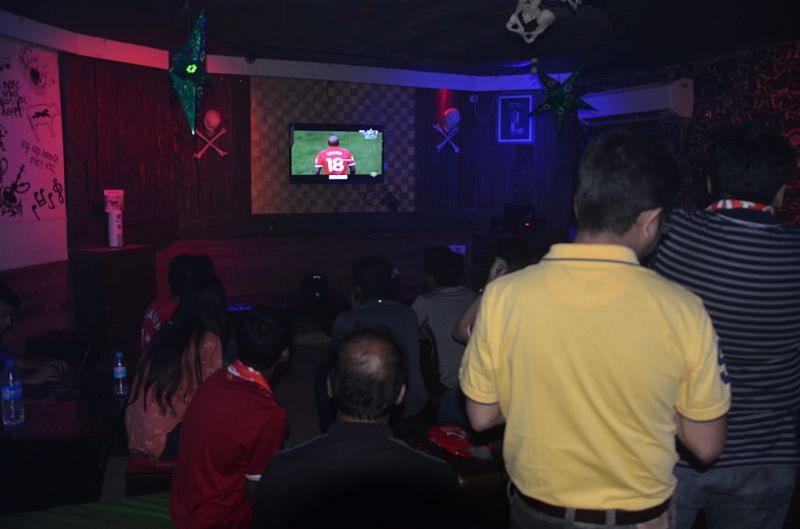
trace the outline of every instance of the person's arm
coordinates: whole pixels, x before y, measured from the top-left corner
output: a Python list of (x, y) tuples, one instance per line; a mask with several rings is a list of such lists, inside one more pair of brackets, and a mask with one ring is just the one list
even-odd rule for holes
[(724, 448), (727, 430), (727, 425), (725, 416), (709, 421), (693, 421), (677, 413), (676, 419), (677, 437), (690, 452), (702, 462), (706, 464), (711, 464), (718, 458)]
[(250, 500), (255, 499), (256, 493), (260, 480), (251, 479), (246, 475), (244, 482), (244, 488), (243, 495), (245, 499)]
[(726, 367), (726, 360), (718, 345), (718, 340), (710, 318), (698, 299), (697, 315), (691, 320), (695, 322), (695, 332), (686, 331), (681, 334), (687, 340), (685, 350), (695, 353), (686, 355), (687, 369), (675, 407), (676, 415), (676, 435), (683, 445), (703, 463), (710, 464), (719, 456), (724, 447), (727, 430), (727, 425), (725, 415), (730, 407), (731, 398), (730, 379)]
[[(471, 334), (472, 327), (476, 319), (482, 296), (480, 294), (463, 313), (457, 322), (452, 334), (453, 338), (460, 343), (465, 344), (469, 341)], [(508, 265), (504, 259), (497, 257), (490, 268), (487, 280), (487, 284), (491, 282), (498, 277), (506, 274), (508, 270)]]
[(454, 327), (452, 335), (455, 340), (465, 345), (469, 340), (471, 333), (471, 328), (475, 321), (482, 296), (478, 295), (462, 314)]
[(466, 402), (466, 410), (472, 428), (477, 431), (484, 431), (504, 423), (505, 419), (498, 403), (488, 404), (479, 403), (467, 397)]

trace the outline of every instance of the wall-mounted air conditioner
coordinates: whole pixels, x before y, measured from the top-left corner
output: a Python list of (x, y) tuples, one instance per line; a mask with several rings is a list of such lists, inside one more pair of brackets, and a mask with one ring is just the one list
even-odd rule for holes
[(678, 79), (671, 82), (639, 86), (603, 92), (589, 93), (580, 97), (597, 110), (578, 110), (578, 116), (581, 123), (588, 126), (610, 125), (676, 117), (691, 118), (693, 113), (694, 95), (692, 79)]

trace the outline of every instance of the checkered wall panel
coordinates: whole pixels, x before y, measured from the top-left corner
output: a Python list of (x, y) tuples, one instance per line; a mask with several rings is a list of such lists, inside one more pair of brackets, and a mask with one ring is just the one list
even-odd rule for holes
[[(353, 83), (292, 79), (253, 77), (251, 81), (251, 185), (253, 214), (280, 214), (358, 212), (387, 212), (387, 208), (378, 202), (389, 190), (401, 200), (400, 212), (414, 211), (415, 171), (414, 125), (415, 101), (413, 88)], [(292, 185), (289, 181), (290, 162), (289, 125), (293, 122), (318, 123), (372, 123), (385, 126), (384, 147), (384, 162), (388, 164), (382, 184), (313, 185)]]

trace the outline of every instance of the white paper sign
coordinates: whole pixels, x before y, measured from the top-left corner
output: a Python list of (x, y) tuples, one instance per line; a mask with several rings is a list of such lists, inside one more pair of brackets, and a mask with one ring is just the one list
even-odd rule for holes
[(66, 259), (66, 199), (64, 185), (63, 146), (58, 61), (55, 53), (17, 42), (0, 39), (0, 270)]

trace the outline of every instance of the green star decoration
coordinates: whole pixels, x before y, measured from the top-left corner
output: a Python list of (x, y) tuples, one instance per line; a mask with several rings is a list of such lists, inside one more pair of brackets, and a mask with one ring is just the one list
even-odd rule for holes
[(204, 87), (212, 83), (206, 69), (205, 12), (201, 12), (196, 21), (192, 33), (183, 48), (170, 50), (169, 67), (169, 72), (175, 96), (179, 99), (183, 108), (192, 134), (195, 134), (197, 108), (200, 106), (204, 92)]
[(560, 133), (563, 129), (565, 118), (568, 112), (576, 111), (578, 109), (595, 110), (593, 107), (578, 97), (574, 92), (581, 69), (579, 69), (574, 72), (562, 83), (550, 76), (540, 71), (537, 74), (546, 95), (544, 100), (531, 112), (532, 116), (552, 111), (555, 111), (557, 129)]

